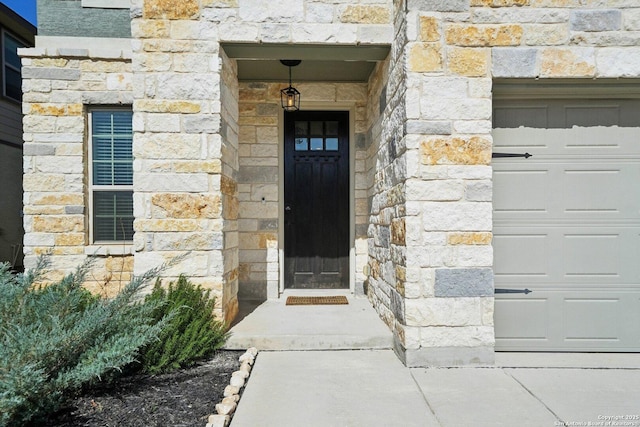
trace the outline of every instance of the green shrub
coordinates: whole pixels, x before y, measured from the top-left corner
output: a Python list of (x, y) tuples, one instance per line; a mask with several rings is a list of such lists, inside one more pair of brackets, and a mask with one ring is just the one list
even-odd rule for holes
[(162, 300), (141, 301), (140, 292), (147, 283), (157, 275), (159, 269), (153, 270), (127, 284), (118, 295), (111, 299), (94, 298), (81, 286), (91, 265), (89, 261), (61, 280), (45, 287), (35, 286), (47, 265), (46, 259), (41, 259), (36, 269), (23, 274), (13, 275), (6, 264), (0, 266), (0, 426), (20, 425), (37, 420), (58, 409), (74, 392), (107, 376), (116, 374), (125, 366), (134, 361), (140, 349), (156, 338), (170, 317), (156, 316), (156, 311)]
[[(164, 372), (192, 365), (198, 360), (209, 356), (223, 345), (228, 337), (226, 325), (215, 318), (214, 311), (215, 299), (210, 298), (210, 291), (205, 291), (199, 286), (195, 286), (181, 275), (176, 283), (170, 283), (168, 290), (164, 289), (158, 280), (152, 292), (146, 297), (146, 301), (154, 303), (157, 307), (154, 312), (155, 319), (161, 319), (169, 312), (177, 311), (176, 315), (171, 319), (161, 333), (159, 339), (147, 346), (141, 356), (142, 368), (145, 372), (152, 373)], [(164, 305), (158, 302), (167, 300)]]

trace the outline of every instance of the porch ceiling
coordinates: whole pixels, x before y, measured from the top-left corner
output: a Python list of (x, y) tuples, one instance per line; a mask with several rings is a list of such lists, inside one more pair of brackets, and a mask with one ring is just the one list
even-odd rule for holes
[(308, 82), (312, 81), (335, 82), (366, 82), (378, 61), (385, 60), (390, 50), (389, 45), (343, 46), (313, 45), (261, 44), (227, 43), (222, 45), (228, 57), (238, 60), (238, 80), (243, 81), (288, 81), (288, 69), (280, 63), (280, 59), (299, 59), (303, 62), (292, 70), (292, 78), (293, 82)]

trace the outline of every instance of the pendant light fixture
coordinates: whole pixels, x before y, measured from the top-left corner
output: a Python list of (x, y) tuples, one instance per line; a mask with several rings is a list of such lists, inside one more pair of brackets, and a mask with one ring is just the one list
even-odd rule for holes
[(286, 88), (281, 90), (281, 105), (284, 110), (288, 112), (298, 111), (300, 107), (300, 92), (292, 86), (291, 69), (301, 63), (301, 60), (280, 60), (281, 63), (289, 68), (289, 86)]

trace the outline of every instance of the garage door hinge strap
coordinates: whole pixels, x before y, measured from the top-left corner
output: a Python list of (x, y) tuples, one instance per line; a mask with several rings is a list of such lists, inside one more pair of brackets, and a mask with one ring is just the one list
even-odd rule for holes
[(527, 288), (523, 289), (504, 289), (496, 288), (494, 292), (497, 294), (518, 294), (522, 293), (527, 294), (534, 292)]
[(492, 152), (492, 158), (515, 158), (522, 157), (526, 159), (532, 157), (532, 154), (528, 153), (528, 152), (523, 154), (513, 153), (498, 153), (494, 152), (493, 154)]

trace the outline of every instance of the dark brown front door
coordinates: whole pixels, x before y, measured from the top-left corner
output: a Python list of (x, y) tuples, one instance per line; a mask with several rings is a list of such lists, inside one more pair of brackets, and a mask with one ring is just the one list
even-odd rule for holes
[(285, 114), (285, 259), (285, 288), (349, 288), (349, 147), (348, 134), (349, 112), (338, 112), (299, 111)]

